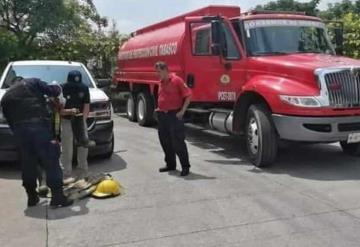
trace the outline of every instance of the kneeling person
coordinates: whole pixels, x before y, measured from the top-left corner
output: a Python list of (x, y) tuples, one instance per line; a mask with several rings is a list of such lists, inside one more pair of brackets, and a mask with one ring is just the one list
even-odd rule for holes
[(59, 162), (60, 150), (59, 144), (53, 141), (54, 136), (51, 125), (50, 114), (48, 110), (45, 95), (49, 97), (58, 97), (61, 92), (61, 87), (57, 85), (50, 85), (38, 79), (29, 79), (15, 78), (13, 83), (7, 91), (2, 99), (1, 104), (5, 118), (6, 118), (14, 134), (20, 149), (22, 165), (22, 176), (23, 184), (28, 196), (28, 206), (35, 206), (39, 201), (39, 197), (36, 191), (37, 186), (38, 170), (39, 161), (42, 164), (46, 172), (47, 185), (51, 189), (52, 197), (50, 205), (55, 207), (71, 205), (73, 202), (63, 195), (63, 176)]

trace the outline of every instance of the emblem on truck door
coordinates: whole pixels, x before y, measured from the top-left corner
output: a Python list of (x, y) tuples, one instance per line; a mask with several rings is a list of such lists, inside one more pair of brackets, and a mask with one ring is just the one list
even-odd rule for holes
[(225, 74), (223, 74), (220, 78), (220, 82), (223, 84), (227, 84), (231, 82), (231, 79), (229, 75)]

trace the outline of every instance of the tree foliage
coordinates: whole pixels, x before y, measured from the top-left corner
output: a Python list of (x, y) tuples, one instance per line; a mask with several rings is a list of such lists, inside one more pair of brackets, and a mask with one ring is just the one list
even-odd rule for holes
[(344, 41), (344, 54), (348, 56), (360, 59), (360, 14), (358, 14), (350, 12), (350, 13), (344, 15), (342, 19), (342, 21), (344, 24), (344, 30), (345, 34)]
[[(113, 28), (108, 31), (106, 29), (109, 23), (107, 19), (99, 15), (92, 0), (0, 0), (0, 69), (2, 69), (8, 61), (12, 60), (29, 59), (47, 59), (74, 60), (86, 63), (92, 60), (99, 60), (103, 63), (109, 63), (104, 60), (112, 60), (116, 53), (120, 36), (118, 32)], [(110, 72), (111, 68), (106, 68), (106, 71), (102, 70), (99, 76), (108, 76)]]
[(257, 10), (262, 10), (283, 11), (289, 11), (304, 12), (308, 15), (316, 16), (317, 15), (319, 11), (317, 7), (320, 2), (320, 0), (312, 0), (308, 2), (300, 2), (293, 0), (279, 0), (277, 1), (272, 1), (264, 5), (259, 5), (254, 8)]
[(347, 0), (343, 0), (343, 1), (336, 3), (332, 3), (328, 5), (328, 9), (320, 13), (320, 17), (326, 20), (329, 20), (342, 19), (346, 14), (351, 13), (360, 14), (360, 0), (355, 1)]
[[(100, 77), (109, 76), (113, 67), (119, 43), (122, 37), (118, 32), (115, 24), (110, 22), (99, 14), (92, 0), (0, 0), (0, 71), (10, 61), (28, 59), (49, 59), (72, 60), (80, 61), (89, 64), (94, 74)], [(302, 2), (294, 0), (280, 0), (257, 6), (255, 10), (296, 11), (304, 12), (309, 15), (319, 16), (325, 20), (337, 20), (343, 22), (345, 33), (345, 45), (344, 50), (346, 55), (359, 58), (360, 46), (360, 0), (344, 0), (333, 4), (329, 4), (326, 10), (320, 12), (318, 6), (321, 0), (311, 0), (307, 2)]]

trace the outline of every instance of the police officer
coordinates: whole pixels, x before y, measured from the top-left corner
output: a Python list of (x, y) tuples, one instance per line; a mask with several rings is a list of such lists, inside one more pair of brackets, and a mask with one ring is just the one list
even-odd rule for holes
[(58, 97), (61, 92), (61, 87), (57, 85), (50, 85), (38, 79), (25, 79), (18, 77), (13, 80), (13, 83), (2, 98), (1, 105), (3, 109), (3, 113), (9, 124), (14, 134), (20, 149), (22, 164), (22, 176), (23, 184), (28, 196), (28, 207), (34, 206), (40, 201), (36, 191), (38, 172), (38, 165), (40, 161), (46, 171), (47, 184), (51, 190), (52, 194), (50, 205), (55, 207), (72, 205), (73, 201), (64, 196), (62, 187), (63, 185), (63, 176), (59, 162), (60, 150), (58, 143), (53, 141), (53, 136), (50, 115), (47, 106), (45, 95), (49, 97)]
[(160, 79), (160, 83), (158, 95), (158, 106), (157, 110), (159, 126), (158, 127), (158, 132), (161, 145), (165, 155), (166, 166), (158, 170), (161, 172), (171, 171), (176, 169), (176, 155), (178, 156), (181, 163), (182, 169), (181, 176), (187, 176), (190, 171), (190, 166), (188, 152), (185, 140), (185, 131), (183, 117), (191, 100), (191, 91), (180, 77), (174, 74), (169, 73), (168, 67), (165, 62), (157, 62), (155, 65), (155, 69)]
[[(82, 76), (81, 72), (75, 70), (69, 72), (67, 82), (63, 86), (63, 95), (66, 101), (61, 123), (62, 129), (61, 133), (62, 147), (61, 163), (62, 163), (64, 174), (64, 182), (67, 183), (74, 181), (72, 170), (72, 164), (74, 144), (74, 139), (81, 145), (77, 145), (77, 156), (78, 166), (80, 169), (80, 178), (88, 177), (88, 164), (87, 160), (88, 154), (88, 147), (92, 145), (88, 140), (78, 140), (77, 136), (82, 136), (86, 139), (88, 138), (86, 123), (86, 120), (89, 114), (90, 106), (90, 97), (89, 88), (82, 81)], [(75, 119), (74, 114), (69, 114), (65, 112), (70, 110), (73, 109), (80, 113), (80, 119)], [(81, 122), (82, 128), (74, 128), (73, 120), (80, 120)], [(83, 142), (89, 142), (84, 144)]]

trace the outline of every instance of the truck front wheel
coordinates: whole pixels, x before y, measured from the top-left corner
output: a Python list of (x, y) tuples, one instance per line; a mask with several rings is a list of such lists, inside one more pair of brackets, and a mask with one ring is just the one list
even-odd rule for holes
[(154, 113), (154, 104), (152, 98), (150, 94), (146, 92), (140, 92), (137, 98), (137, 116), (138, 122), (140, 126), (150, 126), (154, 121), (153, 115)]
[(247, 117), (247, 127), (246, 131), (247, 135), (247, 147), (250, 158), (253, 164), (258, 167), (264, 167), (268, 166), (272, 164), (276, 158), (278, 148), (278, 144), (277, 135), (274, 127), (272, 122), (270, 113), (266, 106), (260, 104), (250, 106)]
[(340, 144), (344, 153), (349, 155), (356, 156), (360, 156), (360, 143), (350, 143), (350, 144), (345, 141), (341, 142), (340, 143)]
[(136, 122), (136, 109), (135, 98), (133, 94), (130, 94), (127, 100), (126, 111), (128, 119), (132, 122)]

